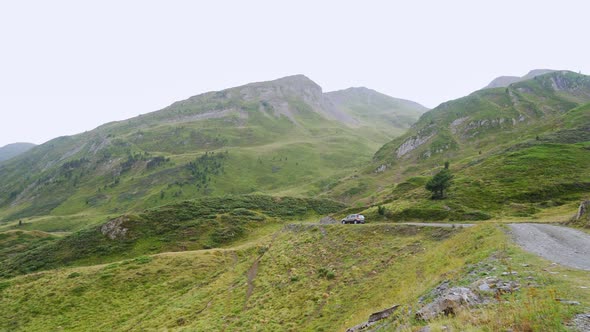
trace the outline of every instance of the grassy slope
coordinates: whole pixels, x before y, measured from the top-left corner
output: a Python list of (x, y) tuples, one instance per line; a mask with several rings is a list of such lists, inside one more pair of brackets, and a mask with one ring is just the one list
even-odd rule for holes
[[(539, 81), (523, 82), (510, 87), (515, 91), (527, 91), (527, 100), (545, 113), (541, 116), (527, 118), (526, 125), (490, 127), (476, 137), (462, 141), (458, 133), (452, 138), (458, 146), (440, 154), (434, 154), (428, 158), (421, 156), (428, 143), (411, 152), (408, 159), (401, 158), (391, 162), (386, 172), (374, 173), (375, 168), (385, 162), (384, 153), (407, 138), (403, 137), (388, 144), (377, 153), (375, 162), (359, 176), (353, 176), (343, 180), (328, 194), (333, 197), (348, 197), (360, 205), (385, 204), (390, 211), (390, 219), (419, 219), (428, 220), (451, 219), (482, 219), (487, 215), (493, 217), (527, 217), (544, 214), (547, 208), (558, 210), (562, 204), (574, 204), (589, 193), (589, 165), (588, 142), (590, 138), (590, 103), (567, 110), (584, 99), (573, 92), (551, 92), (542, 76)], [(429, 123), (434, 123), (443, 128), (456, 119), (467, 115), (484, 118), (490, 114), (495, 118), (507, 117), (501, 112), (523, 111), (513, 106), (500, 109), (505, 91), (501, 88), (481, 91), (463, 99), (445, 104), (424, 115), (416, 126), (427, 128)], [(428, 194), (423, 188), (428, 178), (438, 171), (444, 160), (451, 160), (451, 169), (456, 176), (454, 185), (449, 192), (447, 201), (431, 201)], [(573, 73), (573, 82), (587, 78)], [(437, 135), (435, 140), (451, 136)], [(494, 107), (488, 107), (491, 100), (495, 100)], [(529, 104), (525, 108), (530, 111), (533, 107)], [(374, 213), (375, 207), (366, 213)]]
[[(201, 95), (174, 104), (163, 110), (123, 121), (106, 124), (92, 131), (73, 136), (54, 139), (0, 166), (0, 217), (6, 221), (35, 216), (99, 215), (118, 214), (131, 210), (137, 211), (154, 206), (200, 197), (259, 192), (286, 195), (315, 195), (323, 191), (327, 185), (367, 163), (379, 146), (408, 126), (409, 117), (405, 122), (379, 124), (379, 128), (373, 127), (379, 120), (371, 118), (363, 120), (362, 130), (354, 130), (346, 124), (323, 113), (326, 106), (319, 87), (309, 80), (291, 83), (268, 82)], [(202, 156), (209, 151), (223, 157), (213, 161), (203, 161)], [(198, 174), (191, 173), (189, 163), (198, 163)], [(369, 105), (364, 105), (367, 114), (375, 110)], [(380, 113), (388, 104), (384, 102), (378, 105)], [(392, 132), (383, 134), (389, 128)]]
[[(562, 306), (552, 298), (563, 297), (590, 303), (590, 293), (577, 287), (589, 281), (588, 275), (551, 266), (550, 270), (560, 274), (542, 272), (549, 264), (524, 253), (508, 244), (506, 236), (495, 226), (481, 226), (469, 229), (433, 229), (374, 224), (362, 226), (347, 226), (335, 225), (319, 226), (297, 225), (235, 248), (143, 256), (106, 265), (53, 270), (4, 280), (0, 285), (0, 329), (29, 330), (62, 328), (71, 331), (143, 330), (147, 329), (259, 331), (329, 331), (342, 330), (365, 320), (371, 312), (395, 304), (414, 306), (418, 298), (442, 280), (448, 279), (457, 284), (467, 283), (473, 277), (468, 274), (482, 264), (494, 265), (494, 273), (511, 270), (519, 271), (524, 290), (517, 295), (504, 297), (507, 302), (434, 322), (432, 326), (450, 325), (460, 330), (478, 330), (544, 326), (556, 326), (563, 330), (562, 322), (574, 313), (575, 308)], [(397, 322), (413, 325), (424, 324), (402, 314)], [(527, 276), (531, 276), (534, 287), (525, 286)], [(520, 263), (529, 263), (525, 273)]]
[[(343, 204), (327, 200), (249, 195), (247, 196), (228, 196), (190, 201), (164, 206), (150, 210), (138, 215), (125, 215), (118, 218), (120, 229), (125, 229), (125, 234), (111, 239), (103, 233), (100, 226), (88, 227), (45, 245), (37, 245), (37, 241), (31, 241), (31, 248), (8, 255), (0, 256), (0, 275), (7, 276), (69, 265), (89, 265), (103, 263), (142, 255), (162, 252), (194, 250), (223, 247), (277, 228), (286, 220), (316, 218), (345, 208)], [(0, 236), (23, 233), (20, 229), (0, 233)]]

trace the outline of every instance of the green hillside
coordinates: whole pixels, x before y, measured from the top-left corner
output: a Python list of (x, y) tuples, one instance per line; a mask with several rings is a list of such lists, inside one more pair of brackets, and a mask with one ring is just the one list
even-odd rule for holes
[[(378, 105), (356, 101), (354, 105), (363, 109), (353, 113), (348, 112), (347, 102), (336, 104), (313, 82), (301, 74), (269, 82), (254, 83), (231, 89), (199, 95), (173, 104), (165, 109), (123, 121), (106, 124), (91, 131), (73, 136), (56, 138), (0, 165), (0, 219), (11, 220), (34, 216), (95, 215), (120, 214), (193, 198), (232, 194), (267, 193), (285, 195), (317, 195), (335, 180), (366, 164), (380, 145), (405, 130), (423, 107), (408, 102), (400, 106), (396, 99), (383, 97)], [(404, 120), (377, 125), (381, 119), (369, 115), (375, 113), (396, 118), (397, 111)]]
[(4, 161), (12, 158), (29, 150), (35, 146), (35, 144), (29, 143), (12, 143), (14, 144), (9, 144), (2, 147), (0, 147), (0, 163)]
[[(420, 307), (420, 297), (428, 297), (432, 289), (445, 280), (455, 285), (464, 285), (493, 272), (518, 271), (511, 279), (523, 285), (519, 293), (502, 295), (501, 301), (450, 317), (442, 317), (428, 323), (436, 332), (446, 325), (458, 330), (478, 331), (551, 327), (555, 331), (565, 330), (563, 323), (577, 312), (576, 307), (559, 304), (554, 297), (572, 298), (589, 304), (590, 294), (576, 287), (588, 282), (588, 274), (557, 268), (510, 245), (506, 234), (497, 226), (481, 226), (469, 229), (450, 228), (445, 229), (379, 224), (356, 226), (329, 225), (321, 226), (294, 224), (233, 248), (168, 253), (132, 258), (101, 265), (59, 269), (0, 280), (0, 329), (15, 331), (49, 330), (84, 331), (130, 331), (153, 330), (188, 331), (342, 331), (363, 321), (373, 312), (399, 303), (403, 308), (386, 326), (404, 331), (414, 331), (426, 323), (415, 319), (412, 308)], [(547, 267), (557, 274), (547, 274)]]
[[(574, 314), (586, 312), (590, 301), (588, 272), (564, 268), (522, 251), (513, 242), (504, 221), (563, 220), (574, 212), (580, 200), (590, 195), (590, 77), (569, 72), (552, 72), (503, 87), (481, 90), (427, 112), (419, 105), (359, 87), (328, 93), (302, 75), (194, 96), (159, 111), (105, 125), (77, 136), (56, 138), (0, 165), (0, 331), (343, 331), (367, 320), (372, 313), (399, 304), (395, 314), (373, 326), (379, 330), (418, 331), (427, 325), (431, 331), (566, 331)], [(519, 286), (508, 291), (489, 292), (479, 287), (474, 291), (486, 300), (478, 306), (449, 312), (425, 322), (415, 312), (438, 296), (441, 288), (473, 285), (487, 278)], [(454, 180), (444, 199), (432, 199), (424, 184), (448, 162)], [(348, 213), (365, 213), (367, 225), (342, 225), (337, 221)], [(471, 221), (475, 226), (456, 224), (432, 227), (396, 223), (428, 220), (444, 222)]]
[[(554, 72), (502, 88), (481, 90), (461, 99), (447, 102), (424, 114), (407, 133), (386, 144), (376, 153), (372, 164), (366, 167), (363, 176), (349, 177), (333, 188), (329, 195), (333, 197), (348, 198), (362, 205), (382, 204), (389, 210), (389, 220), (438, 220), (442, 219), (475, 220), (496, 217), (531, 217), (562, 205), (573, 204), (590, 193), (590, 157), (588, 146), (590, 139), (590, 77), (569, 72)], [(426, 181), (441, 168), (445, 161), (450, 161), (455, 180), (446, 200), (431, 200), (430, 195), (424, 188)], [(366, 211), (373, 213), (376, 207)]]
[(35, 231), (22, 231), (20, 226), (14, 225), (15, 230), (0, 232), (0, 276), (9, 276), (71, 265), (87, 265), (103, 263), (147, 254), (216, 248), (234, 245), (238, 241), (259, 236), (282, 227), (286, 221), (313, 219), (318, 219), (325, 215), (339, 211), (345, 208), (344, 204), (328, 200), (265, 196), (261, 195), (248, 195), (246, 196), (228, 196), (187, 201), (148, 210), (138, 215), (126, 214), (94, 226), (90, 223), (86, 228), (59, 238), (51, 237), (46, 233)]

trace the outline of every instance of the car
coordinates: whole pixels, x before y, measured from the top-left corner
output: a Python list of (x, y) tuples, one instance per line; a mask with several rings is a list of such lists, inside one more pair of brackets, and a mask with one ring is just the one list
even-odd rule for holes
[(365, 217), (361, 214), (350, 214), (345, 218), (341, 220), (341, 223), (344, 224), (352, 223), (355, 224), (364, 224), (365, 222)]

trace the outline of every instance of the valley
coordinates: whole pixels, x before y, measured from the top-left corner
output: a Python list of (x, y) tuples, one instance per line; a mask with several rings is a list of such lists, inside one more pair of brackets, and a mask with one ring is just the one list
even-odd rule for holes
[[(567, 331), (590, 307), (590, 279), (584, 259), (590, 241), (583, 235), (590, 227), (588, 212), (578, 206), (590, 195), (590, 77), (568, 71), (534, 70), (522, 77), (500, 77), (483, 89), (429, 110), (418, 103), (388, 96), (364, 87), (327, 92), (303, 74), (198, 95), (131, 119), (109, 123), (78, 135), (59, 137), (0, 161), (0, 331), (345, 331), (366, 321), (372, 313), (398, 305), (394, 312), (362, 331)], [(475, 292), (477, 305), (465, 300), (428, 318), (415, 314), (459, 287)], [(427, 182), (442, 169), (452, 173), (452, 182), (439, 200), (426, 187)], [(341, 224), (337, 221), (351, 213), (363, 213), (366, 225)]]

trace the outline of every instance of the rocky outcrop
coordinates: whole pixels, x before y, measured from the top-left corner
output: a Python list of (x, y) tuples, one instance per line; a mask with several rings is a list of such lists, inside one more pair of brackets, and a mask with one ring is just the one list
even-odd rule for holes
[(501, 294), (511, 293), (518, 290), (520, 286), (517, 282), (513, 281), (507, 281), (494, 277), (489, 277), (477, 281), (471, 286), (481, 292), (491, 293), (495, 296)]
[(459, 126), (467, 120), (470, 118), (468, 117), (462, 117), (454, 120), (450, 125), (451, 132), (454, 134), (457, 133), (458, 129), (458, 125)]
[(375, 173), (379, 173), (383, 172), (387, 169), (387, 165), (383, 164), (379, 166), (375, 171)]
[(483, 303), (483, 298), (473, 292), (470, 288), (462, 287), (455, 287), (448, 290), (432, 302), (422, 308), (416, 313), (416, 318), (424, 320), (430, 320), (439, 316), (440, 315), (453, 315), (461, 309), (461, 308), (474, 306)]
[(590, 220), (590, 200), (586, 200), (582, 202), (581, 202), (577, 212), (573, 219), (574, 219), (574, 221), (586, 220)]
[(416, 318), (427, 321), (442, 315), (454, 315), (460, 310), (488, 303), (499, 294), (510, 293), (518, 290), (520, 286), (516, 281), (506, 281), (496, 277), (488, 277), (475, 282), (468, 287), (457, 287), (449, 288), (449, 282), (445, 281), (430, 293), (438, 296), (430, 303), (422, 307), (416, 314)]
[(111, 220), (101, 226), (100, 230), (102, 234), (106, 236), (112, 240), (123, 238), (127, 235), (128, 228), (124, 227), (125, 222), (129, 221), (129, 218), (126, 216), (122, 216)]
[(413, 136), (409, 138), (400, 145), (396, 151), (397, 158), (399, 158), (414, 150), (425, 143), (437, 133), (434, 131), (426, 135), (421, 135)]
[(374, 313), (370, 315), (368, 321), (362, 323), (350, 328), (345, 331), (347, 332), (356, 332), (366, 330), (373, 325), (374, 325), (381, 320), (385, 319), (391, 316), (399, 307), (399, 305), (396, 305)]

